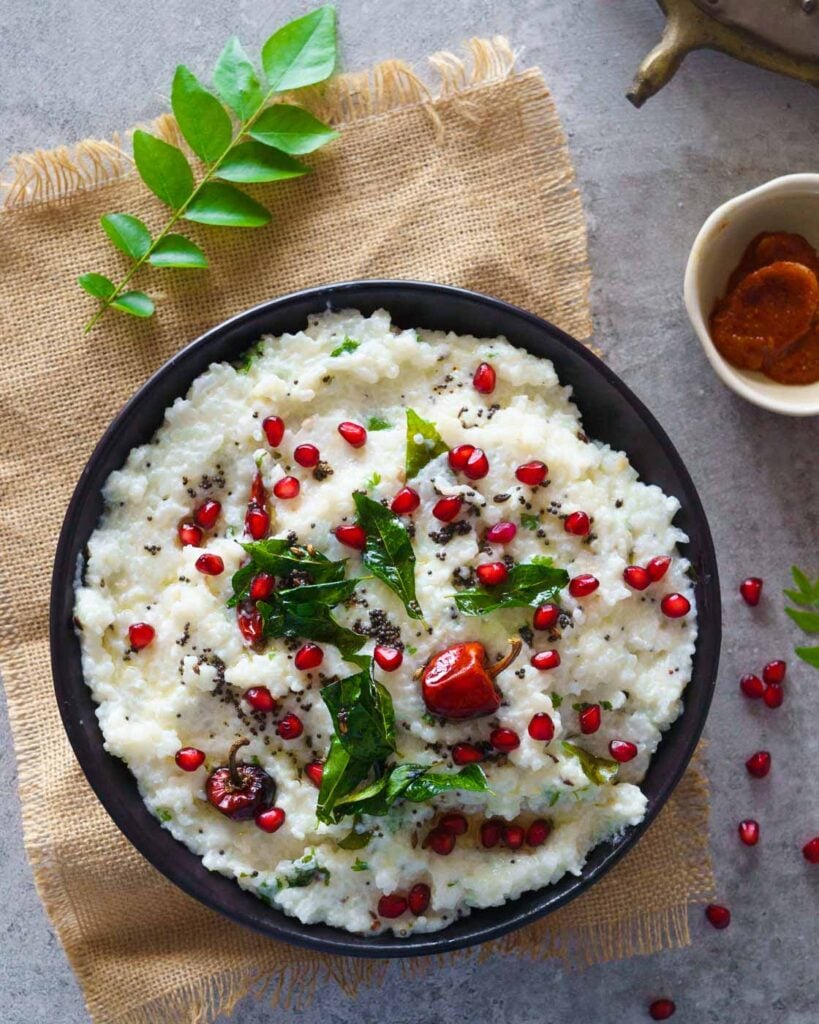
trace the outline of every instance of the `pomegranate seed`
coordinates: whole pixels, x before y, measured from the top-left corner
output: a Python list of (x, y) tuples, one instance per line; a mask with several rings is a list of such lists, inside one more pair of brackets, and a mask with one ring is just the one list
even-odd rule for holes
[(763, 681), (767, 684), (774, 683), (782, 683), (785, 678), (787, 666), (785, 661), (781, 660), (775, 660), (766, 664), (763, 669), (762, 674)]
[(289, 500), (297, 497), (300, 491), (300, 483), (298, 479), (292, 476), (285, 476), (277, 481), (273, 487), (273, 492), (276, 497), (283, 500)]
[(458, 515), (463, 503), (463, 499), (458, 496), (451, 496), (439, 499), (434, 506), (432, 510), (433, 516), (440, 521), (445, 523), (450, 522)]
[(520, 739), (517, 733), (513, 730), (501, 727), (493, 730), (490, 734), (489, 739), (492, 746), (499, 751), (506, 753), (510, 752), (520, 746)]
[(591, 574), (582, 574), (571, 579), (569, 585), (569, 591), (572, 597), (584, 597), (589, 595), (599, 588), (599, 580)]
[(501, 836), (503, 844), (508, 848), (512, 850), (517, 850), (522, 847), (525, 837), (525, 832), (523, 827), (515, 825), (504, 825), (501, 830)]
[(500, 823), (494, 820), (482, 822), (480, 829), (480, 840), (483, 847), (488, 849), (496, 846), (500, 840), (501, 836), (501, 827)]
[(367, 431), (362, 425), (349, 421), (344, 421), (338, 425), (338, 432), (344, 440), (354, 448), (360, 448), (367, 442)]
[(399, 649), (384, 645), (378, 645), (374, 648), (373, 655), (374, 659), (378, 665), (383, 671), (390, 672), (397, 670), (403, 662), (403, 652)]
[(764, 691), (764, 687), (761, 679), (753, 674), (746, 674), (740, 678), (740, 687), (741, 691), (747, 698), (756, 699), (762, 697)]
[(155, 628), (146, 622), (139, 622), (130, 625), (128, 629), (128, 636), (132, 648), (137, 651), (144, 649), (152, 642), (155, 636)]
[(731, 919), (731, 914), (729, 909), (725, 906), (714, 904), (710, 904), (705, 907), (705, 914), (708, 921), (715, 929), (722, 930), (729, 926)]
[(273, 593), (275, 589), (275, 580), (273, 576), (265, 572), (260, 572), (252, 578), (249, 589), (249, 596), (250, 600), (255, 601), (261, 600), (266, 601)]
[(517, 527), (514, 523), (506, 521), (500, 521), (489, 529), (485, 536), (486, 541), (493, 544), (505, 544), (511, 542), (517, 534)]
[(819, 864), (819, 835), (809, 840), (802, 848), (802, 853), (805, 860), (812, 864)]
[(766, 686), (763, 695), (763, 699), (766, 706), (772, 709), (780, 707), (784, 699), (784, 690), (780, 683), (771, 683)]
[(763, 580), (758, 577), (749, 577), (742, 581), (739, 588), (740, 593), (744, 601), (750, 606), (754, 607), (758, 605), (760, 600), (763, 586)]
[(468, 829), (468, 824), (465, 816), (457, 812), (452, 812), (442, 816), (439, 820), (437, 827), (458, 836), (466, 833)]
[(262, 427), (267, 439), (268, 443), (271, 447), (276, 448), (281, 444), (285, 429), (285, 423), (279, 416), (272, 415), (265, 418), (262, 423)]
[(526, 842), (529, 847), (537, 847), (543, 845), (550, 835), (552, 828), (551, 823), (544, 819), (537, 819), (531, 823), (526, 831)]
[(429, 886), (425, 883), (417, 883), (410, 891), (408, 897), (408, 902), (409, 908), (415, 916), (420, 916), (426, 911), (429, 905), (431, 897), (431, 891)]
[(454, 764), (460, 766), (484, 761), (485, 755), (482, 749), (470, 743), (458, 743), (452, 749), (452, 759)]
[(590, 521), (588, 515), (582, 511), (576, 511), (568, 515), (564, 523), (564, 528), (565, 532), (578, 536), (587, 536), (590, 530)]
[(488, 459), (483, 450), (479, 448), (475, 448), (467, 460), (464, 470), (465, 475), (472, 480), (482, 479), (487, 476), (489, 469), (489, 464)]
[(407, 486), (398, 491), (391, 503), (390, 507), (393, 512), (397, 514), (408, 514), (416, 510), (420, 504), (420, 495), (412, 488)]
[(262, 616), (255, 607), (248, 609), (243, 609), (237, 613), (237, 623), (240, 631), (245, 641), (250, 644), (258, 643), (262, 639), (264, 626)]
[(210, 529), (215, 525), (221, 510), (221, 503), (212, 499), (208, 499), (194, 511), (194, 520), (197, 525), (205, 529)]
[(647, 570), (641, 566), (631, 565), (624, 568), (623, 577), (626, 584), (633, 589), (640, 591), (645, 590), (652, 581)]
[(359, 525), (341, 525), (336, 528), (334, 532), (336, 538), (340, 543), (357, 550), (363, 550), (366, 545), (367, 538), (365, 530)]
[(408, 908), (408, 902), (405, 897), (396, 893), (391, 894), (386, 894), (381, 896), (378, 903), (378, 913), (380, 917), (391, 919), (397, 918), (404, 914)]
[(451, 854), (454, 848), (456, 838), (454, 834), (445, 831), (441, 829), (435, 828), (427, 835), (426, 845), (437, 854), (444, 856)]
[(509, 573), (506, 565), (502, 562), (494, 562), (490, 563), (485, 563), (477, 566), (475, 571), (479, 582), (484, 586), (495, 586), (504, 583), (508, 578)]
[(656, 1021), (664, 1021), (670, 1019), (674, 1014), (676, 1010), (675, 1004), (672, 1000), (665, 998), (660, 998), (652, 1002), (649, 1007), (649, 1013), (652, 1019)]
[(670, 618), (681, 618), (689, 613), (691, 606), (687, 598), (680, 594), (673, 593), (663, 597), (661, 603), (661, 610), (663, 614)]
[(323, 649), (315, 643), (306, 643), (295, 652), (294, 661), (295, 666), (299, 671), (304, 671), (316, 668), (321, 665), (324, 657)]
[(260, 506), (253, 503), (248, 506), (248, 508), (245, 519), (245, 527), (247, 532), (253, 540), (260, 540), (264, 538), (268, 532), (270, 520), (267, 512)]
[(243, 696), (247, 703), (256, 711), (262, 713), (270, 713), (277, 709), (277, 702), (267, 687), (262, 686), (248, 688), (244, 693)]
[(758, 778), (763, 778), (769, 773), (772, 761), (770, 753), (766, 751), (759, 751), (750, 756), (746, 762), (746, 769), (751, 776)]
[(283, 825), (286, 817), (285, 811), (277, 807), (272, 807), (259, 813), (254, 817), (254, 821), (258, 828), (267, 833), (274, 833)]
[(554, 737), (555, 729), (553, 721), (550, 715), (544, 712), (540, 712), (535, 714), (531, 719), (528, 726), (528, 732), (531, 738), (539, 741), (548, 742)]
[(554, 650), (548, 650), (535, 653), (530, 660), (531, 665), (539, 670), (544, 671), (553, 669), (559, 666), (561, 662), (559, 651)]
[(216, 576), (221, 574), (224, 570), (224, 560), (219, 556), (212, 553), (204, 553), (197, 558), (195, 563), (195, 567), (200, 573), (211, 576)]
[(192, 546), (197, 547), (201, 545), (203, 538), (203, 531), (197, 526), (192, 523), (186, 523), (180, 525), (178, 529), (178, 536), (183, 546)]
[(635, 744), (628, 741), (614, 739), (610, 742), (608, 747), (610, 755), (617, 761), (621, 763), (625, 763), (636, 757), (638, 752), (638, 748)]
[(463, 444), (455, 447), (450, 450), (448, 456), (448, 461), (451, 468), (457, 471), (464, 470), (470, 457), (475, 451), (475, 446), (467, 444)]
[(583, 708), (579, 713), (579, 721), (581, 732), (586, 735), (595, 733), (600, 728), (601, 722), (601, 707), (597, 704), (590, 704)]
[(557, 624), (560, 614), (560, 608), (556, 605), (552, 603), (547, 603), (537, 608), (533, 617), (533, 625), (536, 630), (550, 630)]
[(320, 458), (320, 451), (315, 445), (309, 444), (302, 444), (295, 448), (293, 454), (294, 461), (301, 466), (307, 468), (312, 468), (318, 465)]
[(316, 788), (320, 788), (321, 786), (323, 775), (323, 763), (319, 761), (315, 761), (308, 764), (305, 768), (305, 773)]
[(473, 385), (478, 392), (484, 394), (490, 394), (495, 390), (496, 382), (496, 374), (494, 369), (488, 362), (481, 362), (477, 368), (473, 377)]
[(277, 726), (277, 732), (280, 737), (285, 740), (290, 740), (298, 738), (303, 732), (303, 724), (300, 718), (296, 715), (292, 713), (287, 713), (279, 722)]
[(204, 752), (196, 748), (186, 747), (177, 751), (175, 757), (175, 764), (182, 770), (188, 772), (196, 771), (205, 761), (205, 756)]
[(668, 556), (656, 556), (647, 562), (646, 569), (652, 582), (656, 582), (664, 577), (671, 563), (671, 558)]
[(760, 827), (758, 821), (751, 819), (745, 819), (739, 823), (738, 828), (739, 837), (742, 843), (748, 846), (753, 846), (758, 843), (760, 835)]
[(521, 465), (516, 469), (516, 478), (521, 482), (530, 486), (537, 486), (543, 484), (546, 479), (548, 472), (548, 468), (546, 464), (540, 461), (535, 460)]

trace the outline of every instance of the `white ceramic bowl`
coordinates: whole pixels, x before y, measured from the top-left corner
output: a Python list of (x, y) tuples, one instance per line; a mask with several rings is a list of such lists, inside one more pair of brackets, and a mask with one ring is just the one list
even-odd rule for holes
[(802, 416), (819, 416), (819, 382), (809, 385), (782, 385), (759, 373), (735, 368), (722, 357), (711, 340), (708, 322), (715, 300), (723, 295), (727, 281), (751, 239), (762, 231), (783, 231), (801, 234), (815, 247), (819, 248), (819, 174), (804, 173), (779, 177), (732, 199), (716, 209), (707, 219), (696, 238), (689, 257), (684, 280), (684, 298), (688, 314), (707, 357), (720, 379), (739, 395), (762, 408), (785, 415)]

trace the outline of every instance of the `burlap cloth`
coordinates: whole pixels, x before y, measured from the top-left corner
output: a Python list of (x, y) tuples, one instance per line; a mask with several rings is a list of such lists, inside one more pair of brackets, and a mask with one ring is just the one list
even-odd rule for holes
[[(276, 219), (266, 230), (228, 232), (185, 226), (212, 257), (209, 272), (148, 271), (136, 282), (157, 300), (158, 316), (147, 322), (110, 312), (90, 336), (80, 330), (94, 303), (75, 286), (76, 274), (94, 269), (117, 277), (123, 265), (103, 237), (97, 218), (107, 211), (132, 211), (159, 228), (164, 212), (137, 179), (116, 143), (93, 142), (12, 160), (0, 222), (0, 320), (4, 366), (0, 388), (0, 466), (3, 512), (0, 518), (0, 652), (18, 759), (25, 841), (41, 898), (83, 989), (93, 1021), (125, 1024), (205, 1022), (253, 989), (275, 1000), (305, 1000), (316, 985), (334, 982), (348, 995), (379, 980), (387, 964), (326, 957), (272, 942), (205, 909), (164, 880), (122, 837), (92, 794), (64, 736), (51, 690), (47, 637), (49, 577), (61, 518), (78, 475), (103, 429), (136, 387), (179, 347), (222, 319), (261, 300), (309, 285), (365, 277), (415, 278), (457, 284), (498, 296), (542, 315), (582, 339), (590, 338), (589, 280), (583, 212), (561, 126), (539, 70), (516, 72), (507, 43), (473, 40), (466, 62), (444, 53), (431, 59), (436, 85), (433, 92), (404, 65), (389, 61), (368, 73), (345, 76), (310, 101), (317, 111), (342, 126), (342, 138), (316, 157), (314, 176), (262, 192)], [(707, 842), (707, 787), (700, 767), (693, 766), (650, 831), (618, 867), (583, 897), (539, 923), (467, 956), (519, 955), (587, 963), (688, 944), (687, 906), (708, 897), (713, 885)], [(173, 135), (173, 123), (164, 118), (157, 130)], [(402, 969), (438, 969), (428, 960)]]

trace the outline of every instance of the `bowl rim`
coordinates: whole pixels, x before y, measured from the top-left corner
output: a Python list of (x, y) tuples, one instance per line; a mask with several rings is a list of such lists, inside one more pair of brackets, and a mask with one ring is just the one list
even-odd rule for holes
[[(689, 254), (683, 279), (683, 296), (688, 316), (708, 361), (720, 380), (738, 395), (760, 408), (787, 416), (804, 417), (819, 415), (819, 396), (815, 403), (797, 406), (791, 400), (760, 392), (748, 384), (741, 372), (730, 365), (719, 352), (713, 342), (701, 308), (698, 278), (699, 267), (711, 238), (724, 218), (769, 196), (804, 190), (815, 192), (819, 201), (819, 173), (803, 172), (779, 176), (732, 197), (714, 209), (697, 233)], [(800, 387), (811, 387), (815, 385), (791, 385), (794, 392)]]
[[(661, 425), (638, 397), (592, 350), (549, 322), (503, 300), (463, 288), (413, 280), (365, 279), (303, 289), (256, 304), (207, 330), (168, 359), (132, 395), (103, 433), (82, 471), (67, 510), (56, 549), (49, 607), (49, 630), (54, 688), (63, 724), (79, 764), (98, 799), (123, 834), (153, 867), (194, 899), (233, 920), (280, 941), (330, 954), (375, 958), (397, 958), (439, 954), (488, 942), (559, 909), (604, 876), (645, 833), (686, 770), (701, 736), (715, 689), (721, 642), (721, 607), (718, 570), (713, 540), (700, 498), (684, 463)], [(180, 850), (179, 858), (164, 859), (143, 848), (147, 840), (126, 807), (108, 789), (111, 766), (125, 764), (103, 750), (102, 743), (88, 744), (83, 723), (71, 709), (71, 687), (64, 680), (63, 660), (80, 655), (68, 649), (66, 625), (58, 609), (68, 583), (72, 594), (78, 565), (69, 558), (75, 520), (89, 493), (96, 494), (100, 488), (90, 488), (91, 473), (123, 426), (148, 392), (176, 371), (195, 351), (241, 324), (283, 306), (308, 300), (350, 309), (347, 293), (364, 302), (364, 293), (395, 292), (426, 293), (442, 298), (451, 297), (489, 308), (512, 321), (521, 319), (567, 348), (618, 392), (657, 442), (682, 487), (691, 524), (698, 532), (701, 561), (707, 571), (698, 583), (707, 602), (698, 594), (698, 635), (695, 647), (704, 688), (680, 738), (681, 754), (660, 785), (641, 822), (628, 828), (618, 840), (593, 846), (580, 874), (523, 894), (497, 908), (506, 912), (500, 922), (481, 925), (478, 909), (462, 920), (468, 926), (465, 934), (451, 935), (451, 927), (398, 939), (388, 934), (365, 936), (323, 924), (321, 936), (310, 931), (318, 926), (306, 925), (245, 893), (265, 914), (231, 911), (209, 892), (206, 882), (193, 881), (180, 862), (192, 858), (201, 865), (201, 858), (171, 836), (155, 818), (150, 821)], [(138, 793), (134, 777), (125, 769), (140, 809), (149, 814)], [(242, 893), (235, 880), (201, 867), (208, 875), (223, 879)], [(538, 897), (536, 905), (521, 907), (527, 896)], [(102, 748), (104, 765), (91, 759)], [(680, 723), (689, 712), (688, 703), (676, 721)], [(594, 855), (596, 861), (590, 869), (587, 863)], [(390, 310), (387, 297), (382, 306)]]

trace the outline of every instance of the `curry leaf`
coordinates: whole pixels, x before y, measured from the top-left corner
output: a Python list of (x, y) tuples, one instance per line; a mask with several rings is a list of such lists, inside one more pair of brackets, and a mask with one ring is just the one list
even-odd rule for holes
[(390, 510), (362, 492), (354, 492), (353, 497), (360, 524), (368, 535), (363, 555), (364, 564), (401, 598), (410, 617), (419, 620), (424, 619), (416, 597), (415, 580), (415, 556), (406, 526)]
[(248, 141), (236, 145), (221, 163), (216, 173), (217, 177), (230, 181), (242, 183), (255, 183), (287, 180), (303, 176), (309, 172), (309, 168), (285, 154), (254, 141)]
[(565, 753), (573, 757), (577, 758), (584, 773), (591, 783), (597, 785), (603, 785), (614, 781), (619, 773), (619, 762), (599, 757), (568, 741), (563, 741), (562, 746)]
[(274, 91), (281, 92), (293, 90), (317, 83), (329, 77), (335, 66), (336, 46), (335, 9), (330, 6), (324, 6), (282, 27), (267, 40), (262, 49), (262, 63), (269, 85)]
[(251, 137), (264, 144), (275, 148), (291, 155), (302, 155), (310, 153), (337, 137), (339, 133), (317, 119), (307, 111), (299, 107), (286, 104), (274, 104), (262, 112), (248, 132)]
[(333, 720), (335, 737), (353, 758), (373, 763), (384, 759), (395, 750), (395, 721), (392, 700), (388, 691), (374, 679), (371, 664), (359, 672), (322, 687), (321, 696)]
[(346, 814), (366, 814), (374, 816), (386, 814), (400, 797), (415, 802), (425, 802), (444, 792), (455, 790), (485, 792), (489, 790), (488, 782), (481, 768), (475, 764), (464, 767), (459, 772), (447, 774), (431, 772), (429, 765), (411, 764), (398, 764), (392, 766), (387, 773), (365, 788), (352, 793), (337, 801), (336, 808)]
[(77, 280), (80, 285), (85, 291), (94, 296), (101, 299), (108, 299), (115, 291), (115, 283), (105, 276), (97, 273), (90, 272), (79, 276)]
[(155, 307), (152, 299), (142, 291), (133, 290), (121, 293), (110, 301), (111, 306), (118, 310), (140, 318), (148, 317), (153, 314)]
[[(801, 608), (784, 608), (787, 614), (805, 633), (819, 633), (819, 577), (814, 581), (802, 570), (792, 565), (791, 572), (798, 590), (784, 589), (785, 596)], [(795, 647), (795, 654), (812, 667), (819, 668), (819, 647), (803, 647)]]
[(796, 647), (795, 652), (798, 657), (813, 667), (819, 669), (819, 646), (814, 647)]
[(114, 245), (120, 250), (136, 260), (144, 256), (151, 247), (151, 235), (146, 225), (138, 218), (128, 214), (115, 213), (103, 215), (100, 219), (101, 226)]
[(190, 268), (206, 268), (208, 264), (207, 257), (197, 245), (183, 236), (178, 234), (170, 233), (156, 243), (148, 258), (148, 262), (153, 266), (164, 268), (177, 268), (181, 269)]
[(334, 809), (337, 802), (352, 791), (368, 777), (371, 763), (354, 759), (334, 735), (331, 741), (329, 752), (323, 768), (322, 779), (317, 802), (317, 818), (324, 823), (332, 823), (338, 821), (341, 816), (336, 813)]
[(467, 615), (485, 615), (502, 608), (537, 606), (553, 601), (569, 581), (568, 572), (553, 566), (551, 559), (537, 556), (529, 563), (523, 563), (513, 566), (505, 582), (491, 587), (465, 590), (453, 596), (458, 608)]
[(791, 608), (785, 608), (786, 613), (804, 632), (813, 633), (819, 632), (819, 612), (803, 611)]
[(219, 57), (214, 70), (213, 79), (217, 92), (228, 106), (244, 121), (249, 120), (263, 104), (265, 97), (261, 84), (252, 63), (243, 49), (237, 37), (233, 36), (228, 42)]
[[(281, 601), (279, 606), (281, 617), (280, 632), (268, 634), (307, 639), (334, 644), (343, 655), (357, 652), (368, 638), (339, 624), (332, 616), (328, 605), (318, 602), (293, 604)], [(258, 607), (262, 610), (260, 601)]]
[(406, 409), (407, 431), (405, 464), (406, 476), (409, 481), (414, 477), (433, 459), (449, 451), (448, 447), (439, 433), (434, 423), (423, 419), (412, 409)]
[(232, 135), (232, 123), (221, 102), (203, 87), (193, 73), (183, 65), (178, 65), (172, 82), (171, 100), (172, 110), (182, 134), (190, 147), (204, 162), (209, 163), (216, 161), (230, 146)]
[(314, 583), (336, 582), (344, 578), (347, 560), (332, 561), (320, 552), (316, 550), (291, 545), (288, 540), (281, 538), (275, 538), (266, 540), (245, 543), (241, 545), (256, 567), (278, 577), (286, 576), (295, 570), (308, 573)]
[(193, 189), (194, 180), (192, 171), (182, 151), (178, 148), (141, 130), (136, 130), (133, 136), (133, 155), (140, 176), (149, 189), (160, 199), (175, 210), (181, 209), (188, 200)]
[(263, 206), (233, 186), (222, 183), (210, 182), (201, 187), (186, 208), (183, 215), (187, 220), (215, 226), (236, 227), (261, 227), (268, 223), (271, 215)]

